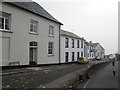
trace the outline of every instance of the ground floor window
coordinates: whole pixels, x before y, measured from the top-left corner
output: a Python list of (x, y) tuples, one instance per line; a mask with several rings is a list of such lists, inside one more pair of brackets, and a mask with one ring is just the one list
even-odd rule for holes
[(74, 61), (74, 52), (72, 52), (72, 61)]
[(77, 52), (77, 59), (78, 59), (80, 55), (79, 56), (79, 52)]
[(81, 52), (81, 57), (83, 57), (83, 52)]
[(69, 58), (69, 53), (67, 52), (65, 52), (65, 62), (68, 62)]
[(48, 45), (48, 55), (53, 55), (53, 53), (54, 43), (53, 42), (49, 42)]

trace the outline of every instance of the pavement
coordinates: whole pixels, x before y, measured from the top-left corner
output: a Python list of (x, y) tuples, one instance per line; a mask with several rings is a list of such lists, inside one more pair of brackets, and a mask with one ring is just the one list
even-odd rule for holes
[(93, 65), (94, 64), (106, 62), (107, 61), (92, 61), (88, 64), (76, 64), (78, 63), (70, 64), (55, 65), (51, 66), (37, 67), (26, 68), (20, 69), (9, 70), (5, 71), (2, 72), (2, 87), (5, 88), (26, 88), (24, 89), (29, 88), (52, 88), (52, 87), (54, 88), (59, 87), (73, 80), (77, 77), (78, 77), (79, 73), (84, 70)]
[[(92, 89), (97, 88), (110, 88), (117, 89), (120, 84), (120, 81), (118, 81), (118, 61), (116, 61), (115, 64), (115, 77), (113, 74), (114, 67), (113, 67), (112, 63), (111, 63), (106, 66), (101, 68), (94, 72), (94, 73), (84, 86), (83, 88), (87, 89), (88, 88), (94, 88)], [(78, 85), (78, 87), (76, 88), (78, 88), (82, 85)], [(120, 77), (120, 74), (119, 75)]]

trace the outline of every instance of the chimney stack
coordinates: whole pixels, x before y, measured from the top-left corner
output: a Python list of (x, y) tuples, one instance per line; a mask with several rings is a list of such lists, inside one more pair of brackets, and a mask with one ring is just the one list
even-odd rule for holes
[(92, 43), (92, 41), (89, 42)]

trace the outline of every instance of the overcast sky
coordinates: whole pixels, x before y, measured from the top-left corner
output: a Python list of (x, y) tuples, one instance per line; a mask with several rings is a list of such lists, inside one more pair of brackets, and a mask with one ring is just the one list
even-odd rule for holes
[(53, 16), (58, 20), (64, 24), (62, 27), (63, 30), (71, 31), (72, 32), (80, 36), (80, 37), (84, 37), (87, 41), (93, 41), (93, 43), (99, 42), (105, 49), (106, 50), (106, 54), (115, 53), (118, 51), (118, 1), (120, 0), (33, 0), (37, 2)]

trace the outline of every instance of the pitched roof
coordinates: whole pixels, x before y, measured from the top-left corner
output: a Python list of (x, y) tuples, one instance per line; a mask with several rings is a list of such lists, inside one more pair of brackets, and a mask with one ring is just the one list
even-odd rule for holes
[(68, 31), (62, 30), (61, 31), (61, 35), (70, 37), (79, 39), (84, 40), (84, 39), (73, 33)]
[(60, 24), (63, 25), (63, 24), (56, 19), (51, 15), (43, 8), (37, 3), (32, 1), (33, 2), (5, 2), (7, 3), (18, 7), (31, 12), (35, 14), (40, 15), (40, 16), (48, 19)]
[(92, 46), (95, 47), (100, 43), (92, 43)]
[(94, 47), (95, 47), (99, 44), (102, 49), (105, 50), (99, 43), (92, 43)]

